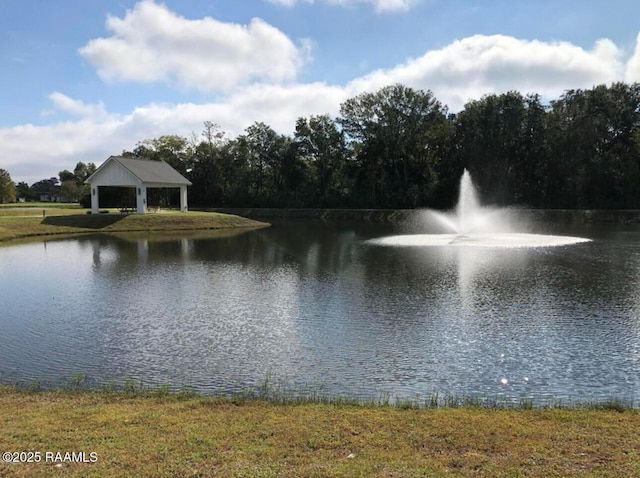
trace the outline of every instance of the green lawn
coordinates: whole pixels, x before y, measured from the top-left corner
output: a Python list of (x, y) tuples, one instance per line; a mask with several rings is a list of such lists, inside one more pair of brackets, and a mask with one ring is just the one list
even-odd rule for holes
[[(323, 403), (277, 404), (264, 401), (169, 395), (155, 396), (129, 395), (122, 393), (52, 391), (35, 393), (0, 387), (0, 451), (41, 452), (40, 463), (0, 464), (1, 477), (126, 477), (215, 477), (449, 477), (468, 476), (491, 477), (578, 477), (585, 476), (616, 477), (640, 476), (640, 414), (633, 410), (622, 411), (587, 409), (498, 409), (471, 407), (425, 409), (403, 409), (386, 406), (340, 405)], [(96, 458), (93, 463), (44, 462), (46, 453), (85, 452), (85, 460)]]
[(72, 208), (28, 208), (0, 208), (0, 241), (4, 241), (28, 237), (58, 234), (93, 233), (97, 232), (112, 233), (138, 231), (183, 231), (262, 227), (267, 226), (267, 224), (237, 216), (210, 212), (163, 212), (151, 214), (121, 214), (115, 210), (105, 214), (90, 215), (86, 209)]
[(64, 203), (42, 202), (27, 202), (23, 203), (12, 203), (0, 204), (0, 214), (3, 214), (2, 210), (19, 209), (23, 210), (48, 209), (72, 209), (79, 210), (84, 209), (80, 204), (76, 203)]

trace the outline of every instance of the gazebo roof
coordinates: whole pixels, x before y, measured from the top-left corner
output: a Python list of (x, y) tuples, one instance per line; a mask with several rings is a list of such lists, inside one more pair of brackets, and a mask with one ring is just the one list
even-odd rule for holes
[(177, 186), (184, 185), (189, 185), (193, 184), (167, 163), (163, 161), (157, 161), (119, 156), (110, 156), (94, 173), (87, 178), (86, 183), (91, 183), (94, 178), (109, 164), (114, 162), (117, 163), (143, 183), (147, 183), (173, 185)]

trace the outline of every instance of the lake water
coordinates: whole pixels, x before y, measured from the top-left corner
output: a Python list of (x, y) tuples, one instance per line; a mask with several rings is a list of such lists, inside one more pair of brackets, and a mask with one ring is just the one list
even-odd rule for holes
[(0, 247), (0, 382), (55, 384), (83, 373), (96, 386), (133, 379), (149, 385), (188, 386), (206, 393), (235, 392), (261, 384), (267, 376), (300, 389), (311, 387), (336, 396), (415, 398), (432, 394), (486, 397), (517, 401), (526, 396), (535, 402), (622, 399), (638, 404), (640, 397), (640, 227), (543, 230), (592, 238), (592, 242), (559, 247), (504, 249), (436, 247), (379, 247), (365, 241), (408, 230), (378, 225), (329, 225), (299, 221), (230, 235), (118, 236), (99, 235), (37, 241)]

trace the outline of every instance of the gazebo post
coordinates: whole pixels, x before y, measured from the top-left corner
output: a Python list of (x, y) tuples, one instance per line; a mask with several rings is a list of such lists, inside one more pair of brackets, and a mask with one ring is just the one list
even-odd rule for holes
[(147, 210), (147, 189), (143, 182), (137, 186), (137, 213), (141, 214), (145, 214)]
[(182, 185), (181, 187), (180, 185), (180, 208), (181, 212), (187, 212), (188, 210), (187, 191), (187, 187), (186, 185)]
[(92, 214), (98, 214), (99, 212), (99, 186), (92, 186), (91, 199), (91, 204)]

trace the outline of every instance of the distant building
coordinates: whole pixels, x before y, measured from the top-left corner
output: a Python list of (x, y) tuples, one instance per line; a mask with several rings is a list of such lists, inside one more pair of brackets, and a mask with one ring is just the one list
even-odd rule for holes
[(68, 199), (61, 195), (61, 190), (60, 186), (53, 186), (48, 190), (38, 190), (34, 191), (35, 196), (38, 197), (39, 202), (53, 202), (57, 203), (64, 202), (69, 202)]

